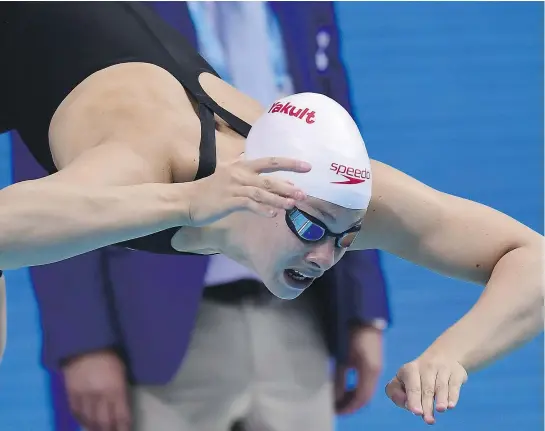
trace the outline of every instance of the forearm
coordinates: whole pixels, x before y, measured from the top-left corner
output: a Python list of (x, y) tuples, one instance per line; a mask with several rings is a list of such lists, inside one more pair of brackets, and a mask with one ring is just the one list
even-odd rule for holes
[(0, 191), (0, 268), (5, 269), (45, 264), (61, 260), (115, 243), (154, 233), (161, 230), (181, 225), (188, 216), (188, 206), (191, 184), (145, 184), (130, 186), (87, 186), (73, 185), (58, 181), (37, 180), (15, 184)]
[(446, 354), (460, 362), (468, 372), (481, 368), (490, 362), (514, 349), (532, 338), (543, 330), (543, 251), (540, 244), (534, 246), (521, 247), (506, 254), (497, 263), (482, 295), (473, 308), (461, 319), (437, 339), (424, 354)]

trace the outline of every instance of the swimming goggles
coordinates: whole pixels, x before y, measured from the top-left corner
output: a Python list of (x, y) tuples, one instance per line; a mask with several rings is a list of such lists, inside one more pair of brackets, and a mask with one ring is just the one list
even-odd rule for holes
[(308, 243), (318, 242), (327, 237), (331, 237), (335, 238), (335, 246), (339, 248), (347, 248), (351, 246), (361, 229), (361, 223), (341, 233), (337, 234), (332, 232), (326, 227), (324, 223), (298, 208), (295, 207), (286, 211), (286, 222), (291, 231), (301, 240)]

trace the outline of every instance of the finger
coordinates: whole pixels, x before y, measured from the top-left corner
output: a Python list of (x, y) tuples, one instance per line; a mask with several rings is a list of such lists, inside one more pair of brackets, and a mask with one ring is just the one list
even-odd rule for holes
[(400, 408), (407, 409), (407, 396), (402, 383), (397, 377), (393, 378), (386, 386), (385, 391), (387, 396)]
[(349, 401), (343, 410), (344, 413), (353, 413), (360, 409), (370, 401), (375, 391), (380, 375), (380, 367), (374, 366), (370, 366), (364, 361), (359, 360), (354, 364), (357, 372), (357, 385)]
[(427, 424), (431, 424), (435, 423), (434, 412), (434, 404), (435, 388), (438, 369), (434, 366), (430, 365), (421, 371), (422, 404), (423, 412), (423, 419)]
[(336, 369), (335, 390), (335, 407), (336, 413), (340, 415), (345, 414), (346, 407), (350, 402), (353, 396), (353, 390), (348, 390), (346, 386), (347, 382), (347, 373), (350, 369), (346, 366), (341, 366)]
[(334, 384), (335, 396), (335, 401), (338, 402), (342, 400), (346, 392), (346, 367), (341, 365), (337, 365), (335, 372), (335, 380)]
[(115, 401), (111, 403), (111, 414), (114, 419), (115, 426), (114, 429), (116, 431), (130, 431), (131, 421), (129, 406), (125, 394), (119, 395)]
[(360, 373), (358, 373), (358, 378), (357, 385), (355, 390), (351, 391), (351, 395), (342, 409), (342, 414), (352, 414), (356, 412), (369, 402), (374, 392), (375, 387), (375, 383), (374, 379), (367, 379)]
[(250, 211), (258, 215), (265, 217), (271, 218), (277, 215), (279, 210), (268, 205), (258, 203), (247, 197), (236, 197), (231, 200), (230, 210), (229, 213), (240, 210), (243, 211)]
[(353, 413), (353, 409), (350, 407), (353, 403), (353, 401), (355, 394), (355, 390), (346, 390), (341, 399), (337, 401), (335, 407), (336, 407), (336, 411), (338, 415), (345, 415)]
[(449, 368), (445, 367), (440, 367), (437, 376), (435, 384), (435, 407), (438, 412), (442, 412), (446, 411), (448, 407), (449, 391), (449, 380), (451, 372)]
[(96, 418), (96, 400), (91, 396), (86, 394), (86, 395), (81, 396), (80, 400), (78, 420), (82, 427), (89, 431), (101, 431), (98, 425)]
[(275, 208), (284, 210), (293, 208), (295, 204), (294, 200), (290, 198), (286, 198), (282, 197), (270, 192), (260, 189), (256, 187), (248, 186), (242, 186), (235, 192), (237, 197), (246, 197), (252, 200), (257, 203), (267, 205)]
[(85, 426), (86, 424), (86, 420), (83, 407), (84, 399), (82, 396), (76, 395), (72, 395), (70, 394), (68, 398), (69, 405), (70, 411), (76, 420), (79, 424)]
[(448, 384), (448, 408), (451, 409), (455, 407), (458, 403), (461, 389), (461, 387), (467, 380), (467, 374), (464, 369), (463, 371), (456, 372), (451, 375)]
[(345, 414), (346, 410), (346, 407), (350, 402), (353, 396), (353, 391), (347, 389), (346, 385), (347, 383), (347, 372), (349, 371), (349, 367), (345, 365), (341, 365), (336, 368), (335, 389), (335, 405), (336, 413), (340, 415)]
[(96, 431), (112, 431), (114, 422), (111, 413), (110, 407), (110, 403), (106, 397), (101, 397), (96, 400), (95, 404), (94, 415), (94, 422)]
[(421, 384), (420, 372), (417, 365), (414, 363), (409, 363), (401, 368), (397, 376), (403, 385), (407, 398), (407, 408), (413, 413), (417, 415), (423, 415), (422, 401)]
[(265, 177), (254, 177), (249, 181), (248, 185), (252, 185), (258, 187), (271, 193), (285, 197), (292, 198), (296, 200), (302, 200), (306, 199), (306, 194), (301, 190), (293, 185), (293, 183), (273, 178), (269, 176)]
[(280, 171), (289, 171), (303, 173), (307, 172), (311, 170), (311, 165), (308, 163), (303, 161), (281, 157), (267, 157), (245, 162), (255, 173), (266, 173)]
[(297, 187), (292, 182), (270, 176), (259, 176), (252, 173), (242, 172), (238, 172), (234, 178), (237, 183), (243, 186), (249, 186), (258, 188), (280, 196), (301, 200), (306, 199), (305, 193)]

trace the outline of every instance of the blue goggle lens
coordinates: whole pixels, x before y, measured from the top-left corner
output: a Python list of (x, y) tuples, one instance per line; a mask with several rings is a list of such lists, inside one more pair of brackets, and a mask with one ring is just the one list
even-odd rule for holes
[(301, 210), (295, 208), (292, 210), (286, 212), (286, 220), (291, 230), (304, 241), (315, 242), (322, 240), (326, 236), (331, 236), (335, 237), (335, 246), (342, 248), (346, 248), (350, 247), (359, 232), (360, 226), (357, 226), (342, 234), (338, 235), (329, 233), (325, 227), (312, 220), (312, 217), (302, 212)]
[(325, 234), (325, 230), (321, 226), (317, 225), (311, 221), (303, 214), (297, 210), (288, 215), (298, 236), (308, 241), (318, 241), (322, 239)]

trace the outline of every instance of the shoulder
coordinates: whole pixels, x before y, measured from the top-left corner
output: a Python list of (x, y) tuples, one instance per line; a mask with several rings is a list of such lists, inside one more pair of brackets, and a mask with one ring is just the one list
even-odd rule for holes
[(49, 131), (51, 150), (59, 168), (64, 167), (84, 152), (106, 142), (121, 142), (151, 161), (159, 158), (167, 160), (171, 157), (171, 141), (176, 140), (179, 145), (189, 146), (199, 136), (199, 122), (189, 98), (181, 84), (166, 69), (147, 63), (124, 63), (106, 68), (91, 75), (77, 86), (62, 102), (53, 116)]

